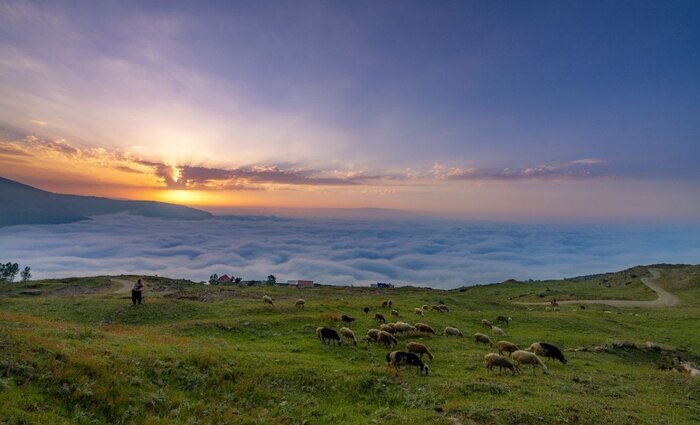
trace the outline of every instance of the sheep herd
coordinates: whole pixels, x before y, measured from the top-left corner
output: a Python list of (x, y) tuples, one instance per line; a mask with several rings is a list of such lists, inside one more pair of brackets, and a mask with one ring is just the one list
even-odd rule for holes
[[(498, 353), (487, 353), (484, 357), (486, 372), (490, 373), (497, 367), (500, 374), (505, 369), (514, 375), (520, 372), (520, 366), (530, 366), (533, 372), (535, 368), (539, 368), (547, 375), (549, 370), (540, 357), (557, 360), (564, 364), (568, 363), (561, 350), (554, 345), (544, 342), (534, 342), (525, 350), (521, 350), (517, 345), (505, 340), (500, 340), (494, 343), (489, 335), (477, 331), (473, 336), (475, 344), (496, 348)], [(438, 335), (432, 327), (424, 323), (411, 324), (403, 322), (388, 323), (382, 313), (377, 312), (374, 316), (379, 328), (369, 329), (363, 339), (368, 344), (380, 344), (389, 349), (397, 346), (399, 342), (397, 336), (415, 334)], [(395, 368), (397, 375), (401, 366), (416, 368), (416, 373), (428, 375), (431, 369), (422, 361), (425, 354), (431, 362), (435, 357), (426, 345), (418, 342), (408, 342), (404, 351), (392, 351), (386, 355), (387, 366)], [(338, 330), (326, 327), (317, 327), (315, 334), (322, 343), (342, 345), (344, 339), (356, 346), (358, 342), (354, 331), (347, 327), (357, 319), (344, 313), (340, 318), (344, 325)], [(506, 336), (506, 331), (492, 323), (502, 324), (509, 327), (512, 321), (511, 317), (497, 316), (494, 322), (483, 318), (480, 323), (484, 328), (489, 329), (492, 336)], [(436, 304), (413, 308), (413, 313), (422, 317), (429, 311), (444, 313), (451, 311), (445, 304)], [(457, 327), (446, 326), (441, 335), (447, 337), (463, 337), (464, 335)], [(392, 300), (385, 300), (380, 303), (382, 308), (389, 309), (393, 318), (401, 317), (399, 311), (394, 308)], [(263, 295), (263, 303), (273, 305), (273, 299), (267, 295)], [(306, 303), (304, 299), (298, 299), (294, 305), (303, 309)], [(364, 307), (362, 311), (367, 315), (370, 311), (370, 307)]]

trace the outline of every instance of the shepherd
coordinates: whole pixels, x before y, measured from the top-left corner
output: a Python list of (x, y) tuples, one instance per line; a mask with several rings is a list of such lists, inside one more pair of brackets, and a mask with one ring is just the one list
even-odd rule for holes
[(131, 292), (133, 305), (139, 304), (139, 306), (142, 302), (142, 289), (144, 285), (143, 284), (141, 279), (138, 279), (136, 283), (133, 287)]

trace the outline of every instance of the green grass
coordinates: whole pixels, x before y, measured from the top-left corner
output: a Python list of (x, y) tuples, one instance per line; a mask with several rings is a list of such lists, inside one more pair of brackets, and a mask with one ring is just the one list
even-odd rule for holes
[[(511, 300), (547, 300), (549, 296), (649, 299), (637, 280), (646, 273), (641, 267), (615, 274), (557, 282), (507, 283), (450, 291), (410, 288), (376, 290), (365, 288), (207, 287), (161, 278), (147, 278), (146, 303), (136, 308), (103, 277), (0, 285), (0, 420), (2, 424), (48, 424), (59, 423), (96, 424), (303, 423), (480, 423), (673, 424), (697, 423), (700, 418), (700, 379), (656, 368), (667, 360), (661, 352), (638, 349), (572, 352), (568, 349), (609, 344), (613, 341), (654, 342), (691, 361), (700, 362), (700, 267), (665, 268), (659, 283), (679, 296), (684, 304), (672, 309), (627, 309), (590, 305), (585, 311), (567, 305), (558, 312), (511, 304)], [(504, 315), (513, 317), (506, 339), (523, 346), (542, 339), (563, 348), (569, 364), (550, 364), (551, 374), (486, 375), (482, 358), (490, 349), (475, 345), (471, 339), (415, 335), (399, 337), (401, 349), (410, 340), (427, 344), (436, 356), (429, 376), (416, 376), (412, 370), (402, 370), (398, 377), (386, 367), (384, 357), (389, 350), (362, 342), (357, 346), (326, 346), (313, 336), (316, 326), (340, 327), (334, 316), (347, 313), (357, 318), (351, 327), (360, 338), (376, 323), (361, 311), (365, 305), (389, 317), (389, 310), (379, 308), (382, 299), (392, 299), (403, 321), (428, 323), (440, 333), (445, 326), (457, 326), (468, 336), (480, 330), (479, 320)], [(450, 306), (450, 313), (430, 312), (422, 319), (412, 313), (413, 307), (441, 302)], [(259, 298), (265, 293), (275, 298), (275, 306), (264, 306)], [(78, 285), (92, 288), (85, 294), (60, 289)], [(306, 299), (306, 309), (296, 309), (293, 302), (300, 296)], [(40, 289), (40, 294), (20, 294), (27, 288)], [(548, 288), (556, 294), (539, 295)]]

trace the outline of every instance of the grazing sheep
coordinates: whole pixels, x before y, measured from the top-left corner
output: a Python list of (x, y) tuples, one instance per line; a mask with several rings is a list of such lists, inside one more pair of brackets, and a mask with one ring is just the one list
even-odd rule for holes
[(492, 322), (486, 319), (482, 319), (481, 321), (481, 325), (486, 328), (490, 328), (489, 329), (493, 327)]
[(533, 373), (534, 375), (534, 368), (539, 367), (542, 369), (544, 374), (549, 374), (548, 370), (546, 366), (539, 358), (536, 354), (527, 351), (519, 350), (512, 353), (512, 357), (517, 365), (524, 364), (531, 365)]
[(273, 305), (273, 301), (271, 297), (267, 295), (263, 295), (262, 300), (264, 304), (268, 304)]
[(425, 311), (427, 311), (431, 308), (427, 305), (423, 305), (422, 308)]
[(495, 367), (499, 367), (499, 373), (502, 373), (503, 368), (510, 370), (514, 376), (518, 371), (519, 373), (519, 368), (515, 366), (505, 357), (499, 354), (493, 353), (489, 353), (484, 356), (487, 372), (488, 374)]
[(415, 314), (419, 315), (424, 316), (424, 310), (420, 308), (414, 308), (414, 314)]
[(472, 336), (474, 336), (475, 343), (480, 344), (484, 344), (493, 347), (493, 344), (491, 340), (487, 335), (480, 333), (476, 333)]
[(376, 313), (375, 316), (375, 321), (377, 321), (379, 323), (386, 323), (386, 321), (383, 315), (379, 313)]
[(345, 327), (341, 327), (339, 331), (341, 336), (342, 336), (353, 341), (353, 345), (357, 345), (357, 340), (354, 333), (351, 329)]
[(385, 331), (380, 330), (378, 333), (378, 338), (377, 336), (378, 343), (380, 342), (384, 344), (386, 347), (390, 347), (399, 344), (397, 340), (392, 334)]
[(419, 354), (421, 359), (422, 359), (423, 354), (426, 354), (431, 361), (433, 360), (434, 356), (425, 345), (420, 343), (414, 342), (409, 342), (406, 346), (406, 351), (414, 353)]
[(394, 324), (393, 325), (393, 326), (397, 333), (406, 333), (410, 332), (415, 331), (415, 327), (407, 323), (402, 322), (398, 322)]
[(352, 317), (344, 314), (341, 316), (341, 320), (345, 323), (349, 323), (348, 324), (356, 320)]
[(587, 308), (583, 305), (580, 305), (580, 309), (584, 310)]
[(496, 342), (496, 347), (498, 348), (499, 354), (503, 355), (503, 352), (507, 352), (511, 356), (514, 351), (518, 351), (519, 349), (516, 345), (510, 342), (503, 340)]
[(370, 342), (374, 342), (378, 343), (378, 335), (380, 331), (377, 329), (371, 329), (367, 332), (366, 337), (367, 341)]
[(496, 322), (499, 323), (503, 323), (508, 326), (510, 325), (508, 324), (512, 321), (511, 317), (502, 316), (498, 316), (496, 319)]
[(364, 313), (367, 314), (368, 314), (370, 310), (369, 307), (364, 307), (363, 310)]
[(321, 329), (322, 331), (323, 327), (317, 327), (315, 333), (317, 338), (320, 339), (321, 339)]
[(553, 345), (543, 342), (536, 342), (531, 345), (528, 350), (544, 357), (548, 359), (554, 359), (558, 360), (563, 364), (567, 364), (567, 361), (564, 356), (560, 349)]
[(444, 334), (446, 337), (451, 336), (456, 336), (463, 337), (463, 336), (462, 332), (458, 329), (454, 327), (449, 327), (449, 326), (445, 328), (444, 333)]
[(551, 307), (559, 307), (559, 305), (557, 301), (555, 300), (557, 299), (553, 299), (550, 303)]
[(435, 332), (429, 325), (421, 323), (416, 323), (415, 326), (416, 330), (417, 330), (422, 333), (429, 333), (435, 335), (437, 334)]
[(317, 333), (318, 333), (322, 342), (330, 344), (332, 341), (336, 341), (340, 347), (342, 343), (340, 337), (337, 332), (333, 329), (324, 327), (317, 329)]
[(432, 305), (431, 304), (430, 309), (434, 311), (442, 312), (442, 311), (438, 305)]
[(394, 366), (398, 374), (400, 366), (415, 366), (417, 369), (417, 374), (422, 374), (429, 375), (429, 367), (425, 364), (422, 361), (416, 354), (408, 352), (394, 351), (386, 355), (387, 364), (390, 366)]
[(498, 335), (505, 336), (506, 334), (504, 330), (496, 326), (492, 326), (491, 329), (492, 334), (494, 335)]
[(395, 334), (397, 331), (396, 326), (395, 328), (394, 324), (388, 323), (384, 324), (381, 324), (379, 329), (382, 331), (389, 332), (387, 333)]
[(445, 305), (443, 304), (439, 304), (438, 307), (441, 313), (442, 312), (449, 312), (449, 308)]
[(298, 299), (295, 304), (295, 306), (302, 308), (306, 307), (305, 306), (305, 300), (303, 299)]
[(382, 303), (382, 308), (391, 308), (392, 306), (392, 301), (390, 300), (384, 300)]
[(399, 312), (396, 310), (391, 310), (391, 313), (392, 317), (399, 317)]

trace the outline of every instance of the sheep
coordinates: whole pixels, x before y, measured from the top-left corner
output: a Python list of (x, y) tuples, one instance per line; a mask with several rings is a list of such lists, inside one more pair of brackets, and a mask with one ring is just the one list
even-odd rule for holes
[(336, 331), (329, 328), (323, 327), (317, 330), (317, 334), (319, 335), (322, 342), (325, 343), (327, 339), (329, 345), (333, 340), (337, 342), (339, 346), (342, 344), (340, 337)]
[(263, 295), (262, 300), (264, 304), (268, 304), (273, 305), (273, 301), (271, 297), (267, 295)]
[(482, 319), (481, 321), (481, 325), (486, 328), (491, 328), (493, 327), (492, 322), (486, 319)]
[(424, 316), (424, 310), (420, 308), (414, 308), (414, 314), (421, 315), (419, 316)]
[(550, 306), (553, 307), (559, 307), (559, 303), (555, 300), (557, 299), (553, 299), (550, 303)]
[(398, 322), (393, 325), (393, 326), (397, 333), (407, 333), (413, 331), (415, 331), (415, 327), (407, 323), (402, 322)]
[(353, 341), (353, 345), (357, 346), (357, 340), (354, 333), (351, 329), (345, 327), (341, 327), (339, 331), (341, 336), (342, 336)]
[(438, 307), (441, 313), (442, 312), (449, 312), (449, 308), (445, 305), (443, 304), (439, 304)]
[(496, 322), (499, 323), (503, 323), (508, 326), (510, 325), (508, 324), (512, 321), (511, 317), (502, 316), (498, 316), (496, 319)]
[(369, 313), (370, 309), (369, 307), (364, 307), (363, 310), (364, 313), (367, 314)]
[(480, 344), (488, 345), (492, 347), (493, 347), (493, 343), (490, 338), (486, 335), (481, 333), (476, 333), (472, 336), (474, 336), (475, 343)]
[(305, 306), (305, 300), (300, 298), (296, 301), (295, 306), (302, 308), (306, 307)]
[(484, 356), (487, 372), (488, 374), (495, 367), (499, 367), (499, 373), (502, 373), (503, 368), (510, 370), (514, 376), (518, 371), (519, 373), (519, 368), (515, 366), (505, 357), (501, 355), (494, 353), (489, 353)]
[(434, 311), (442, 312), (442, 311), (438, 305), (432, 305), (431, 304), (430, 309)]
[(398, 374), (400, 366), (415, 366), (417, 369), (417, 374), (422, 374), (429, 375), (429, 367), (425, 364), (422, 361), (416, 354), (408, 352), (394, 351), (386, 355), (386, 359), (388, 366), (394, 366)]
[(463, 337), (463, 336), (462, 332), (458, 329), (454, 327), (448, 327), (450, 326), (446, 327), (444, 331), (444, 335), (447, 337), (452, 336), (456, 336)]
[(512, 353), (512, 357), (517, 365), (524, 364), (530, 364), (534, 375), (534, 369), (536, 366), (541, 368), (543, 370), (543, 374), (549, 374), (547, 367), (539, 358), (536, 354), (527, 351), (519, 350)]
[(348, 324), (356, 320), (352, 317), (344, 314), (341, 316), (341, 320), (345, 323), (349, 323)]
[(422, 308), (424, 311), (428, 311), (430, 308), (431, 307), (427, 305), (423, 305)]
[(391, 313), (392, 317), (399, 317), (399, 312), (396, 310), (391, 310)]
[(553, 345), (543, 342), (537, 342), (532, 344), (527, 350), (540, 355), (548, 359), (554, 359), (559, 360), (563, 364), (567, 364), (567, 361), (564, 356), (560, 349)]
[(378, 343), (380, 342), (384, 344), (386, 347), (390, 347), (394, 345), (397, 345), (398, 343), (397, 339), (391, 334), (385, 331), (380, 330), (378, 333), (377, 337)]
[(496, 326), (492, 326), (491, 329), (492, 334), (494, 335), (498, 335), (505, 336), (506, 334), (504, 330)]
[(422, 359), (423, 354), (426, 354), (431, 361), (435, 358), (433, 355), (425, 345), (420, 343), (414, 342), (410, 342), (406, 344), (406, 351), (414, 353), (419, 354), (421, 359)]
[(422, 333), (429, 333), (435, 335), (437, 334), (435, 332), (429, 325), (421, 323), (416, 323), (415, 326), (416, 330), (417, 330)]
[(368, 342), (374, 342), (378, 343), (378, 335), (380, 331), (377, 329), (370, 329), (367, 333), (365, 338)]
[(509, 353), (509, 357), (514, 351), (518, 351), (519, 349), (516, 345), (510, 342), (503, 340), (496, 342), (496, 347), (497, 347), (500, 355), (501, 355), (505, 352)]
[(392, 306), (392, 301), (390, 300), (386, 300), (381, 303), (382, 308), (391, 308)]
[(386, 321), (383, 315), (379, 313), (376, 313), (375, 316), (375, 321), (377, 321), (379, 323), (386, 323)]
[(394, 325), (390, 323), (386, 323), (388, 324), (381, 324), (379, 329), (382, 331), (383, 331), (387, 332), (391, 334), (395, 334), (397, 331)]

